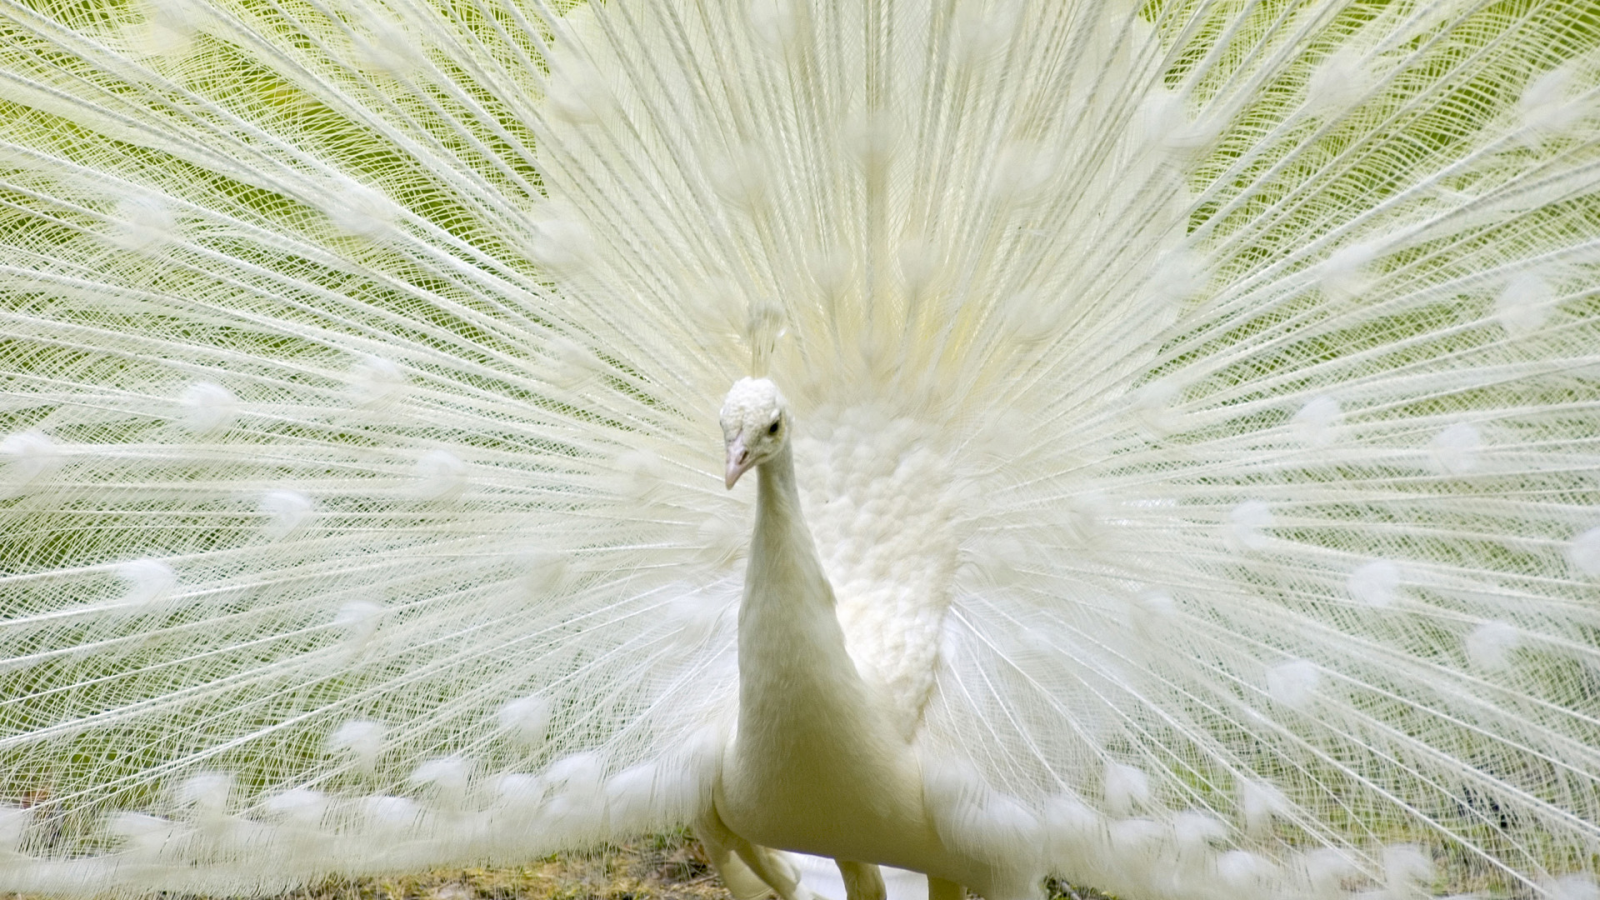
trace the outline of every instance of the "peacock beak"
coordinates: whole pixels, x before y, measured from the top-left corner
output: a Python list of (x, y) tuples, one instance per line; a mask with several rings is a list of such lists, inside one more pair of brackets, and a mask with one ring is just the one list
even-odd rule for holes
[(753, 464), (750, 453), (746, 447), (742, 436), (733, 439), (727, 446), (726, 473), (725, 482), (727, 489), (731, 490), (739, 479)]

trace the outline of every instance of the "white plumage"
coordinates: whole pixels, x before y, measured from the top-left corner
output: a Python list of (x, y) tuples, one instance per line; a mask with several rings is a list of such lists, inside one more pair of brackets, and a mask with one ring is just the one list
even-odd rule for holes
[(927, 872), (932, 898), (1027, 896), (1050, 874), (1141, 898), (1521, 896), (1593, 900), (1600, 835), (1600, 23), (1586, 4), (806, 0), (5, 2), (0, 55), (0, 890), (269, 892), (322, 876), (529, 856), (689, 823), (738, 897), (806, 900), (816, 866), (783, 850), (838, 857), (851, 900), (912, 883), (878, 863)]

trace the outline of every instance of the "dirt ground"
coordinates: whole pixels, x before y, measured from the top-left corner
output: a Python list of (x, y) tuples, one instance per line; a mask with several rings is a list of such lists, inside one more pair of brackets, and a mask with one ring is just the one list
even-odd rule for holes
[[(285, 895), (277, 900), (732, 900), (709, 866), (700, 847), (686, 832), (661, 835), (623, 846), (555, 856), (529, 866), (435, 871), (405, 877), (331, 881)], [(1054, 900), (1115, 900), (1105, 894), (1052, 882), (1048, 886)]]

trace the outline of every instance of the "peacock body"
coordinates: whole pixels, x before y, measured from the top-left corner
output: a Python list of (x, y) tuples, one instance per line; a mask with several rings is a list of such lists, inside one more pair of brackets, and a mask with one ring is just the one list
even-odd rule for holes
[(1600, 829), (1600, 22), (1584, 3), (643, 0), (420, 3), (412, 0), (5, 0), (0, 68), (0, 889), (61, 894), (273, 891), (323, 876), (530, 856), (690, 823), (739, 900), (809, 895), (787, 850), (836, 857), (850, 900), (880, 896), (879, 863), (926, 872), (933, 898), (1025, 896), (1050, 874), (1138, 897), (1531, 896), (1594, 900)]

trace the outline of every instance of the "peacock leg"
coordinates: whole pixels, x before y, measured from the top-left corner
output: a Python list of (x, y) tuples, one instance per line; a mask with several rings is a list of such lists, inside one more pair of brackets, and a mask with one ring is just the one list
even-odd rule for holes
[(767, 883), (781, 900), (814, 900), (810, 891), (799, 883), (798, 869), (780, 852), (739, 839), (735, 849), (740, 860), (761, 880)]
[(847, 900), (886, 900), (886, 888), (879, 866), (873, 864), (839, 860), (837, 864), (847, 891)]
[(798, 873), (792, 864), (779, 853), (751, 843), (730, 830), (713, 808), (708, 808), (694, 825), (693, 830), (705, 849), (712, 864), (736, 900), (760, 900), (775, 893), (780, 900), (813, 900), (811, 892), (799, 884)]
[(706, 839), (699, 829), (695, 829), (696, 834), (705, 848), (709, 861), (735, 900), (766, 900), (774, 895), (773, 888), (761, 879), (742, 862), (732, 848), (718, 847)]
[(929, 875), (928, 880), (929, 887), (928, 900), (965, 900), (965, 890), (962, 885)]

